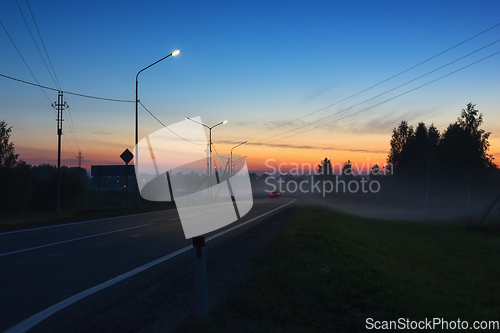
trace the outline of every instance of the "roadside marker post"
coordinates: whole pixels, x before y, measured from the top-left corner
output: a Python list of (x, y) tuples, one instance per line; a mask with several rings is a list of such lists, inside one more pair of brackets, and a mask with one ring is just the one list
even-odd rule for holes
[[(252, 190), (246, 162), (234, 176), (238, 178), (238, 182), (233, 184), (239, 188), (230, 185), (233, 176), (225, 172), (221, 174), (219, 169), (226, 158), (218, 155), (214, 156), (211, 151), (211, 130), (217, 126), (224, 124), (226, 120), (211, 127), (204, 125), (199, 116), (193, 119), (186, 117), (186, 121), (176, 123), (150, 134), (136, 144), (135, 171), (138, 190), (143, 199), (154, 201), (174, 201), (186, 239), (192, 238), (194, 259), (194, 277), (197, 314), (201, 317), (208, 315), (208, 291), (205, 241), (214, 237), (204, 238), (207, 234), (237, 221), (251, 210), (253, 203)], [(210, 136), (208, 142), (204, 127), (210, 129)], [(215, 174), (216, 185), (212, 180)], [(207, 153), (206, 159), (200, 157)], [(141, 163), (137, 163), (139, 154)], [(205, 143), (209, 145), (205, 151)], [(223, 160), (216, 160), (217, 156)]]
[(193, 245), (195, 257), (195, 282), (196, 300), (196, 304), (197, 314), (202, 317), (208, 314), (208, 299), (207, 282), (206, 259), (205, 236), (198, 236), (193, 238)]

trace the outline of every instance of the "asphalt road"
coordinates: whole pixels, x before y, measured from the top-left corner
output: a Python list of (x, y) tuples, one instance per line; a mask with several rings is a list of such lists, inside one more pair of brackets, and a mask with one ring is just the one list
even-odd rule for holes
[[(65, 332), (74, 331), (81, 324), (115, 303), (120, 302), (149, 287), (181, 267), (191, 264), (194, 257), (191, 249), (166, 260), (165, 256), (192, 245), (191, 239), (186, 240), (176, 210), (171, 210), (119, 217), (19, 230), (0, 233), (0, 331), (19, 332), (31, 326), (25, 320), (32, 318), (36, 324), (29, 332)], [(253, 209), (238, 222), (208, 234), (207, 238), (240, 224), (244, 225), (207, 242), (207, 248), (216, 247), (285, 209), (279, 207), (292, 202), (291, 198), (268, 199), (255, 199)], [(93, 288), (127, 273), (128, 276), (97, 291)], [(67, 301), (84, 290), (88, 293), (75, 302)], [(163, 257), (161, 262), (145, 269), (144, 265), (153, 262)], [(143, 270), (135, 274), (129, 272), (142, 266)], [(57, 309), (53, 312), (53, 306), (64, 301)], [(15, 325), (23, 323), (22, 327)]]

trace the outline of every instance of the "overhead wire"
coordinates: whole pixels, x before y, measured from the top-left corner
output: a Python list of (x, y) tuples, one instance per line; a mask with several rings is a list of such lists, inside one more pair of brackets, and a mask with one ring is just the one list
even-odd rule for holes
[(0, 76), (8, 79), (35, 86), (42, 88), (42, 90), (45, 89), (59, 92), (60, 90), (62, 93), (74, 95), (86, 98), (109, 101), (117, 102), (134, 103), (136, 101), (128, 100), (116, 99), (100, 97), (95, 96), (87, 95), (61, 90), (46, 86), (40, 85), (37, 80), (37, 84), (27, 81), (19, 79), (9, 76), (2, 74), (0, 74)]
[(55, 85), (60, 89), (60, 86), (58, 86), (43, 56), (30, 28), (27, 21), (17, 0), (15, 0), (19, 10), (26, 25), (34, 43), (45, 66), (47, 70)]
[(82, 151), (81, 150), (77, 136), (77, 134), (72, 118), (71, 113), (69, 108), (66, 108), (67, 112), (70, 126), (70, 130), (72, 134), (74, 140), (78, 151)]
[(400, 88), (426, 76), (446, 67), (471, 55), (480, 51), (496, 43), (500, 42), (500, 39), (499, 39), (491, 43), (465, 55), (446, 64), (426, 73), (395, 87), (377, 95), (347, 108), (341, 110), (334, 113), (311, 122), (281, 133), (268, 137), (258, 142), (267, 141), (269, 139), (286, 134), (322, 121), (338, 114), (342, 113), (355, 107), (377, 98), (397, 89)]
[(172, 133), (183, 140), (184, 140), (193, 144), (199, 145), (203, 145), (204, 144), (194, 142), (183, 137), (176, 133), (168, 127), (160, 120), (149, 110), (139, 101), (139, 103), (151, 116), (163, 126), (167, 129)]
[[(33, 77), (37, 84), (29, 83), (32, 85), (39, 86), (44, 94), (46, 96), (50, 103), (52, 103), (52, 102), (43, 88), (48, 89), (50, 88), (45, 87), (41, 85), (40, 84), (36, 77), (27, 63), (11, 37), (3, 23), (0, 20), (0, 23), (2, 26), (7, 35), (14, 46), (16, 50), (26, 66)], [(23, 80), (16, 79), (0, 74), (2, 76), (19, 81), (23, 82), (23, 81)], [(28, 81), (24, 81), (26, 84), (27, 82)], [(52, 90), (57, 90), (55, 89), (50, 89)]]
[(63, 133), (62, 135), (65, 139), (72, 154), (73, 155), (75, 156), (76, 155), (71, 146), (68, 140), (66, 135)]
[(298, 133), (295, 133), (291, 135), (286, 137), (280, 138), (267, 142), (267, 144), (288, 138), (305, 133), (310, 131), (333, 123), (360, 113), (400, 97), (416, 90), (435, 82), (449, 76), (478, 63), (496, 55), (500, 53), (500, 50), (490, 55), (458, 69), (422, 85), (390, 98), (381, 102), (366, 108), (345, 116), (340, 118), (320, 125), (313, 128), (308, 129)]
[[(43, 62), (53, 82), (60, 91), (62, 91), (62, 88), (57, 77), (56, 73), (49, 55), (44, 43), (41, 33), (36, 22), (36, 20), (29, 4), (29, 0), (26, 0), (27, 5), (35, 26), (39, 37), (45, 52), (47, 58), (50, 64), (52, 71), (52, 73), (45, 60), (39, 47), (20, 6), (18, 0), (15, 1), (26, 25), (34, 43)], [(69, 132), (71, 133), (71, 137), (75, 144), (77, 149), (81, 151), (77, 136), (74, 124), (72, 118), (70, 109), (67, 109), (68, 119)], [(68, 141), (67, 137), (65, 141)]]
[(58, 79), (55, 71), (48, 53), (44, 43), (40, 32), (33, 13), (29, 4), (28, 0), (26, 0), (26, 2), (28, 6), (30, 12), (37, 31), (39, 36), (46, 55), (53, 72), (55, 78), (57, 82), (57, 87), (62, 90), (61, 86)]
[(358, 95), (380, 85), (405, 73), (421, 65), (446, 53), (467, 42), (495, 28), (500, 25), (500, 23), (497, 23), (489, 28), (443, 51), (413, 66), (394, 75), (371, 86), (336, 102), (331, 104), (312, 112), (284, 123), (262, 131), (246, 136), (248, 138), (282, 127), (291, 123), (322, 111), (340, 103)]

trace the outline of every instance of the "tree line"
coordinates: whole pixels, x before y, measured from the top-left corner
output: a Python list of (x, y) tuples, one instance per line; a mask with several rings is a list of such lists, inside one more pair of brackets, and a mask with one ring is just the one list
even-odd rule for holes
[[(19, 159), (19, 154), (15, 154), (15, 148), (13, 142), (9, 142), (12, 131), (12, 127), (8, 127), (7, 123), (2, 120), (0, 124), (0, 216), (4, 216), (11, 213), (18, 213), (28, 211), (55, 211), (56, 203), (57, 167), (48, 164), (44, 164), (37, 166), (32, 166), (24, 161)], [(83, 194), (85, 187), (85, 170), (80, 168), (70, 168), (62, 166), (61, 169), (61, 198), (63, 207), (70, 207), (76, 204)]]
[[(481, 128), (484, 121), (482, 113), (475, 109), (475, 104), (468, 103), (465, 109), (462, 109), (460, 115), (456, 121), (450, 124), (442, 133), (432, 124), (428, 127), (422, 121), (414, 128), (404, 120), (393, 130), (390, 142), (390, 150), (387, 157), (386, 169), (377, 164), (373, 165), (370, 171), (371, 175), (381, 175), (387, 172), (401, 176), (410, 176), (416, 173), (427, 173), (431, 171), (447, 173), (456, 176), (463, 174), (464, 169), (467, 173), (474, 172), (497, 170), (497, 166), (493, 163), (494, 157), (488, 153), (490, 145), (489, 140), (490, 133)], [(325, 156), (318, 164), (316, 174), (325, 176), (334, 175), (331, 160)], [(345, 176), (352, 176), (354, 172), (352, 164), (350, 159), (342, 164), (341, 174)]]
[(481, 128), (483, 121), (483, 115), (475, 108), (475, 104), (469, 103), (461, 112), (457, 120), (449, 125), (442, 134), (432, 123), (428, 128), (423, 122), (418, 123), (415, 129), (405, 121), (401, 121), (397, 128), (393, 129), (387, 162), (393, 165), (395, 171), (404, 174), (412, 173), (418, 170), (436, 170), (457, 175), (465, 170), (470, 173), (471, 169), (475, 172), (496, 169), (496, 165), (493, 162), (493, 156), (487, 153), (490, 146), (489, 139), (490, 133)]

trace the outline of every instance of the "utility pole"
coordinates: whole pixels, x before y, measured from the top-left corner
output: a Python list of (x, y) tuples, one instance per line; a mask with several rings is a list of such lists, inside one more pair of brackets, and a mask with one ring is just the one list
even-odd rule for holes
[(57, 111), (57, 124), (58, 146), (58, 158), (57, 181), (57, 204), (56, 209), (58, 218), (60, 216), (61, 196), (61, 173), (60, 169), (61, 159), (61, 140), (62, 132), (63, 112), (64, 108), (70, 107), (63, 101), (63, 92), (59, 90), (58, 95), (58, 100), (54, 106), (54, 104), (51, 106), (56, 107)]
[(81, 153), (81, 151), (79, 151), (79, 153), (77, 157), (76, 157), (78, 160), (78, 167), (81, 169), (82, 158), (83, 160), (84, 158)]

